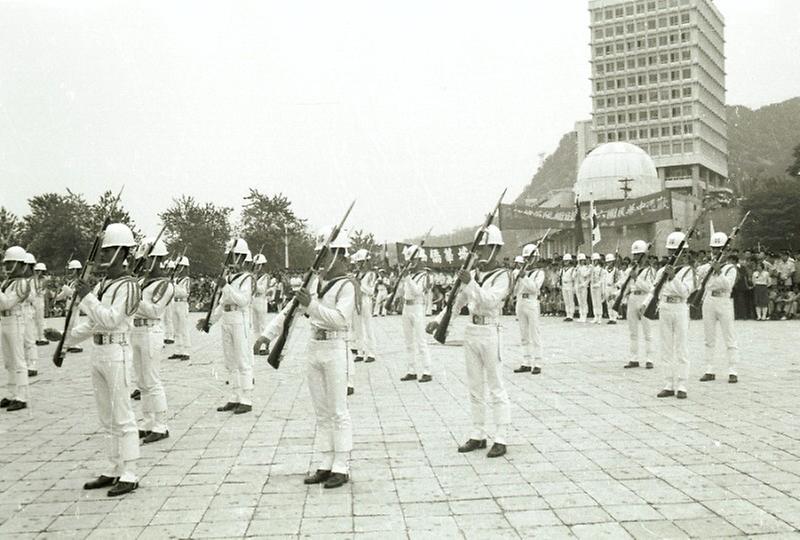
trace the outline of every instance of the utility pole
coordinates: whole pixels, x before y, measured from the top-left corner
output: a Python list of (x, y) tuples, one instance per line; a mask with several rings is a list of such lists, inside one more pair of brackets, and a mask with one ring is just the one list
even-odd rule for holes
[(622, 185), (620, 189), (623, 193), (623, 200), (627, 200), (632, 189), (629, 185), (634, 179), (626, 177), (618, 180)]
[(285, 269), (288, 270), (289, 268), (289, 252), (288, 229), (286, 223), (284, 223), (284, 232), (285, 254)]

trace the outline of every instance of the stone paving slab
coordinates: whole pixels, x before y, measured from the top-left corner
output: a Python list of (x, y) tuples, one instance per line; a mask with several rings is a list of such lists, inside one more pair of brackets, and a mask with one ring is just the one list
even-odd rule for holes
[(162, 372), (170, 406), (170, 439), (143, 447), (138, 467), (142, 487), (120, 500), (81, 490), (82, 482), (95, 476), (105, 458), (104, 438), (97, 422), (86, 353), (68, 356), (61, 370), (50, 365), (52, 346), (40, 348), (40, 375), (32, 381), (30, 409), (16, 413), (0, 412), (0, 538), (437, 538), (667, 538), (750, 537), (800, 538), (800, 397), (797, 393), (800, 358), (795, 344), (800, 328), (796, 322), (736, 322), (741, 356), (739, 385), (725, 382), (724, 353), (719, 351), (719, 381), (698, 383), (702, 370), (702, 323), (691, 322), (692, 377), (687, 401), (655, 399), (663, 381), (660, 369), (622, 370), (628, 352), (625, 322), (615, 326), (570, 324), (546, 317), (542, 321), (546, 360), (543, 375), (513, 374), (521, 353), (515, 319), (505, 317), (502, 349), (513, 420), (507, 456), (487, 461), (484, 453), (458, 454), (455, 450), (469, 432), (468, 394), (460, 342), (464, 321), (456, 321), (449, 346), (432, 345), (434, 383), (399, 382), (406, 365), (399, 317), (375, 318), (380, 353), (375, 364), (356, 364), (356, 394), (350, 398), (355, 443), (350, 483), (335, 492), (302, 484), (303, 475), (312, 467), (313, 413), (303, 374), (304, 327), (298, 327), (281, 370), (275, 371), (257, 356), (255, 401), (252, 415), (217, 414), (215, 407), (226, 401), (219, 335), (193, 333), (192, 361), (163, 360)]

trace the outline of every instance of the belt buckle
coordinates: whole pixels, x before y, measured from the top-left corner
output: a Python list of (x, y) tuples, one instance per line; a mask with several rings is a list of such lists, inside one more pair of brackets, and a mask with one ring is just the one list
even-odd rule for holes
[(486, 321), (486, 317), (481, 315), (472, 315), (472, 320), (473, 324), (478, 325), (483, 325), (487, 324)]
[(314, 339), (318, 341), (325, 341), (329, 339), (327, 331), (323, 329), (319, 328), (315, 328), (314, 331)]
[(521, 295), (523, 299), (526, 299), (530, 297), (530, 294), (528, 293), (522, 293), (522, 295)]

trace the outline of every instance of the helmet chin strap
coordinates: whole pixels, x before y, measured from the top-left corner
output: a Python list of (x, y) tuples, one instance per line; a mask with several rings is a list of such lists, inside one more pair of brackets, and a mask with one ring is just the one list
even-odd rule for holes
[(327, 266), (325, 270), (326, 275), (328, 274), (337, 260), (338, 256), (338, 250), (334, 249), (331, 250), (332, 254), (333, 252), (333, 257), (330, 262)]
[(483, 260), (479, 260), (476, 265), (477, 268), (481, 269), (485, 266), (491, 263), (494, 259), (496, 255), (499, 250), (499, 246), (493, 245), (490, 253), (487, 259)]
[(115, 251), (114, 254), (109, 262), (105, 263), (100, 263), (98, 266), (103, 269), (107, 269), (111, 267), (115, 262), (120, 251), (121, 247), (122, 246), (117, 246)]

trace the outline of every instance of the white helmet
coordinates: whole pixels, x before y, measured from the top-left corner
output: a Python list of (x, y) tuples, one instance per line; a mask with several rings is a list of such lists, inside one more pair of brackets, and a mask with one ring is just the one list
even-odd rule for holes
[(615, 255), (610, 253), (605, 255), (605, 262), (614, 262), (615, 260)]
[(45, 264), (41, 262), (35, 263), (34, 270), (41, 271), (47, 271), (47, 268)]
[(15, 262), (26, 263), (26, 252), (23, 247), (17, 246), (12, 246), (7, 249), (4, 254), (3, 262)]
[[(500, 229), (494, 225), (489, 225), (486, 229), (486, 234), (483, 235), (479, 245), (487, 245), (500, 246), (504, 245), (504, 243)], [(476, 237), (480, 232), (484, 229), (479, 229), (476, 233)]]
[(226, 247), (226, 253), (232, 252), (237, 255), (243, 255), (247, 256), (250, 252), (249, 247), (246, 241), (242, 238), (236, 238), (236, 239), (229, 241)]
[[(338, 248), (346, 250), (350, 249), (349, 231), (345, 229), (341, 229), (336, 238), (331, 241), (329, 248), (334, 249)], [(315, 251), (320, 251), (333, 230), (333, 226), (328, 226), (321, 228), (316, 237), (316, 242)]]
[(25, 264), (34, 265), (37, 263), (35, 256), (31, 253), (27, 252), (25, 255)]
[(249, 248), (245, 254), (245, 262), (251, 262), (253, 261), (253, 257), (251, 251), (250, 252)]
[(723, 232), (715, 232), (710, 239), (710, 247), (714, 247), (719, 248), (724, 247), (728, 240), (727, 234)]
[(576, 257), (577, 261), (583, 261), (587, 260), (586, 255), (583, 253), (578, 253)]
[(527, 258), (534, 254), (534, 256), (538, 255), (538, 250), (536, 245), (534, 244), (527, 244), (523, 247), (522, 254), (523, 258)]
[(168, 269), (172, 270), (173, 269), (177, 266), (174, 260), (170, 260), (165, 263), (165, 267)]
[(563, 261), (572, 261), (573, 259), (571, 254), (567, 253), (563, 255)]
[(416, 259), (423, 259), (424, 253), (423, 249), (411, 244), (404, 248), (402, 253), (405, 260), (409, 260), (414, 254)]
[(76, 260), (73, 259), (68, 262), (67, 266), (67, 270), (78, 270), (82, 269), (82, 265), (80, 261)]
[(647, 243), (643, 240), (637, 240), (632, 243), (631, 248), (631, 254), (634, 255), (645, 253), (648, 249)]
[(370, 254), (367, 249), (362, 248), (353, 253), (351, 257), (351, 262), (361, 262), (369, 260)]
[(686, 237), (684, 233), (679, 231), (674, 231), (667, 236), (666, 243), (666, 249), (677, 249), (681, 243), (685, 240)]
[(155, 239), (151, 237), (147, 237), (140, 243), (135, 256), (137, 259), (145, 256), (152, 245), (152, 248), (147, 256), (152, 257), (163, 257), (169, 255), (166, 246), (163, 241), (159, 238), (157, 242), (153, 245)]
[(597, 261), (602, 260), (600, 254), (596, 252), (594, 252), (593, 254), (592, 252), (591, 259), (593, 261)]
[(127, 225), (120, 223), (110, 223), (104, 232), (102, 241), (101, 248), (116, 247), (132, 247), (137, 245), (131, 230)]
[(184, 266), (188, 267), (190, 265), (189, 260), (186, 256), (182, 256), (178, 263), (178, 265)]
[[(265, 256), (263, 254), (259, 253), (258, 255), (257, 253), (253, 259), (254, 264), (257, 265), (262, 264), (266, 264), (267, 260)], [(188, 260), (187, 258), (187, 264), (186, 264), (188, 267)]]
[(515, 257), (514, 262), (517, 263), (524, 263), (526, 258), (521, 255), (519, 255)]

